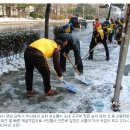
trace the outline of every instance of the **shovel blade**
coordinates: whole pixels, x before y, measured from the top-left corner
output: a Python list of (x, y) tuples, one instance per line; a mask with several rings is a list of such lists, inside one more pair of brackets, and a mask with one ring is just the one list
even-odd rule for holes
[(87, 85), (88, 86), (93, 84), (93, 82), (89, 79), (82, 75), (79, 75), (75, 74), (75, 78), (79, 80), (81, 82)]
[(77, 87), (69, 82), (64, 81), (63, 84), (64, 82), (64, 87), (70, 91), (74, 93), (77, 93), (79, 91)]

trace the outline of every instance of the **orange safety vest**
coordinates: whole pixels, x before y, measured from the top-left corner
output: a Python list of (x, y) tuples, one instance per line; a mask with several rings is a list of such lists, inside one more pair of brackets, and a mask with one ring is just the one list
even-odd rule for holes
[(43, 53), (44, 57), (47, 58), (51, 58), (55, 49), (57, 48), (57, 43), (55, 41), (44, 38), (40, 39), (30, 44), (29, 46), (35, 48)]
[(102, 29), (102, 27), (100, 22), (96, 22), (98, 23), (95, 23), (95, 25), (94, 29), (98, 30)]

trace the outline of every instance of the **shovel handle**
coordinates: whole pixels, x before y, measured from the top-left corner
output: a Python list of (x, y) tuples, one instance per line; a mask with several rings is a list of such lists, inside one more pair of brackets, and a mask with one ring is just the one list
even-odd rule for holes
[[(57, 76), (58, 77), (57, 73), (56, 72), (52, 66), (48, 63), (48, 65), (53, 71)], [(65, 83), (65, 81), (63, 80), (64, 85)]]
[(88, 59), (89, 54), (96, 48), (98, 44), (94, 46), (89, 52), (83, 59), (85, 58)]
[(80, 74), (80, 72), (75, 68), (68, 55), (64, 52), (64, 54), (63, 54), (66, 59), (70, 62), (74, 69), (77, 73), (79, 76)]

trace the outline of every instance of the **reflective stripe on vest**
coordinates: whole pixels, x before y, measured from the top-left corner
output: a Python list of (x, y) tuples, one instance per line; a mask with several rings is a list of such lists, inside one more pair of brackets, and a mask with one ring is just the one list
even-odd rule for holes
[(53, 41), (48, 39), (43, 38), (41, 39), (40, 39), (34, 42), (29, 45), (30, 46), (37, 49), (42, 52), (46, 59), (47, 58), (51, 58), (53, 54), (54, 49), (58, 48), (57, 47), (57, 43)]

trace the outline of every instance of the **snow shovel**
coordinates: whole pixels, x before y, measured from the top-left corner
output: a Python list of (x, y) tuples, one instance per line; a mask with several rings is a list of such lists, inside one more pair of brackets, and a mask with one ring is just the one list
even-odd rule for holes
[[(79, 91), (78, 88), (69, 82), (63, 80), (64, 87), (68, 90), (75, 94)], [(57, 75), (56, 71), (48, 64), (48, 65), (53, 71), (56, 75)]]
[(98, 43), (97, 45), (90, 50), (91, 51), (82, 59), (85, 60), (86, 59), (87, 60), (89, 56), (90, 53), (91, 52), (97, 47)]
[[(88, 79), (86, 79), (86, 77), (82, 75), (80, 75), (80, 72), (74, 66), (69, 57), (66, 53), (63, 54), (64, 56), (71, 64), (73, 66), (74, 69), (77, 74), (75, 74), (76, 79), (77, 79), (88, 86), (88, 85), (92, 84), (91, 80)], [(77, 75), (78, 74), (78, 75)]]
[(82, 83), (87, 85), (88, 86), (93, 84), (93, 82), (89, 79), (82, 75), (79, 75), (75, 74), (75, 78), (77, 79)]
[(65, 88), (72, 92), (76, 94), (79, 90), (78, 89), (78, 88), (69, 82), (65, 81), (63, 81), (64, 85)]

